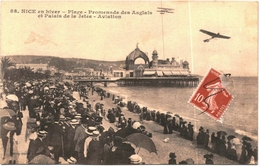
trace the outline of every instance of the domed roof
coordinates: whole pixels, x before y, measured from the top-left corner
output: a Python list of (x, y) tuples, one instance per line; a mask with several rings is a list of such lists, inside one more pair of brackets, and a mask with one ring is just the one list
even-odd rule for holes
[(127, 56), (126, 60), (130, 61), (134, 61), (138, 58), (142, 58), (147, 62), (149, 62), (149, 59), (145, 53), (138, 48), (138, 45), (137, 48), (133, 51)]

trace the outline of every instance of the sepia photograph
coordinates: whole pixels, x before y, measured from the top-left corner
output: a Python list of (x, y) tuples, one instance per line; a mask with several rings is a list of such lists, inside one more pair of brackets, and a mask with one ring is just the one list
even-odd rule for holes
[(0, 56), (1, 60), (0, 85), (0, 133), (0, 164), (19, 165), (35, 164), (40, 165), (70, 164), (75, 165), (160, 165), (177, 164), (200, 165), (208, 164), (227, 165), (258, 165), (258, 13), (258, 1), (135, 1), (2, 1), (0, 13)]

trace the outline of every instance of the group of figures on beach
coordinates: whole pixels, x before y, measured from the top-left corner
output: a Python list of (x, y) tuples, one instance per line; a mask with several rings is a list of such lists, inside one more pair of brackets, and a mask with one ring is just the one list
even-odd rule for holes
[[(195, 140), (194, 131), (194, 125), (189, 122), (185, 121), (180, 115), (176, 114), (174, 116), (172, 112), (161, 113), (160, 111), (150, 110), (146, 107), (140, 107), (137, 102), (128, 101), (127, 106), (128, 110), (132, 112), (136, 113), (140, 115), (140, 120), (153, 121), (164, 127), (163, 134), (173, 134), (173, 132), (179, 133), (181, 137), (191, 141), (196, 140), (198, 147), (207, 149), (209, 151), (225, 157), (231, 160), (237, 161), (241, 164), (253, 164), (257, 163), (258, 159), (258, 151), (257, 147), (253, 150), (251, 143), (252, 139), (246, 135), (240, 140), (233, 135), (225, 136), (228, 134), (224, 131), (218, 131), (217, 135), (213, 131), (210, 135), (209, 129), (204, 129), (201, 125), (200, 127)], [(206, 159), (213, 156), (212, 154), (208, 155), (204, 155)], [(237, 149), (239, 144), (243, 144), (242, 145), (241, 149)], [(238, 156), (237, 150), (242, 152)]]

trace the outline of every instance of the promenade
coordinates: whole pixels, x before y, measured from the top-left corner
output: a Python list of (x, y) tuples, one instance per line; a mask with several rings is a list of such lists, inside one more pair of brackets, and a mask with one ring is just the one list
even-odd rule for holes
[[(204, 155), (211, 152), (201, 148), (198, 148), (196, 142), (187, 140), (181, 138), (177, 132), (172, 134), (163, 134), (163, 127), (159, 125), (152, 121), (142, 121), (143, 124), (148, 132), (152, 133), (153, 136), (152, 139), (154, 142), (158, 151), (158, 156), (154, 153), (150, 153), (144, 149), (141, 149), (138, 154), (142, 157), (144, 164), (168, 164), (169, 156), (169, 152), (173, 152), (177, 155), (176, 159), (177, 163), (181, 161), (189, 158), (193, 159), (195, 164), (205, 164), (205, 160)], [(29, 142), (28, 138), (26, 138), (26, 125), (28, 117), (28, 109), (23, 112), (23, 126), (21, 135), (15, 137), (16, 142), (14, 146), (14, 154), (13, 159), (17, 159), (17, 164), (27, 164), (27, 160), (26, 158)], [(92, 105), (94, 99), (96, 103), (98, 102), (104, 104), (104, 108), (107, 112), (108, 109), (115, 108), (116, 106), (113, 102), (111, 97), (100, 100), (100, 95), (99, 97), (95, 91), (94, 95), (89, 94), (89, 101)], [(215, 164), (232, 164), (237, 165), (238, 163), (221, 156), (214, 154), (214, 160), (213, 158)], [(126, 118), (126, 119), (131, 118), (136, 121), (139, 121), (139, 116), (136, 114), (128, 111), (126, 107), (122, 107), (122, 112)], [(102, 126), (107, 130), (110, 127), (114, 128), (116, 132), (117, 130), (116, 123), (112, 124), (108, 122), (104, 117)], [(10, 158), (11, 157), (7, 155), (4, 160), (1, 157), (1, 164), (8, 164)], [(73, 92), (73, 97), (82, 102), (79, 98), (78, 92)], [(5, 101), (0, 98), (0, 107), (5, 106)], [(61, 156), (60, 158), (61, 164), (68, 164)], [(166, 138), (169, 138), (169, 142), (164, 144), (163, 140)], [(3, 157), (3, 150), (2, 143), (0, 143), (1, 149), (2, 149), (0, 153)], [(139, 148), (136, 148), (136, 153), (137, 153)], [(10, 150), (7, 146), (7, 152)]]

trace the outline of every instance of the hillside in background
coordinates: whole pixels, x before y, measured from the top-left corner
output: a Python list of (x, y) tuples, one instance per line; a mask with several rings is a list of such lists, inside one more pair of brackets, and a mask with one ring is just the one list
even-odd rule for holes
[(93, 68), (94, 70), (98, 70), (103, 69), (101, 70), (105, 71), (110, 70), (108, 69), (112, 67), (112, 69), (121, 69), (124, 67), (125, 61), (103, 61), (87, 59), (79, 58), (64, 58), (49, 56), (42, 56), (24, 55), (16, 55), (12, 56), (7, 56), (13, 63), (20, 64), (44, 64), (48, 63), (50, 67), (51, 66), (58, 68), (56, 69), (63, 70), (69, 72), (77, 68)]

